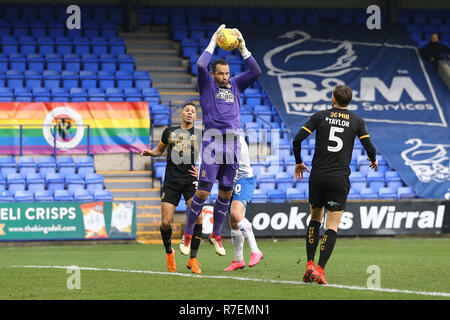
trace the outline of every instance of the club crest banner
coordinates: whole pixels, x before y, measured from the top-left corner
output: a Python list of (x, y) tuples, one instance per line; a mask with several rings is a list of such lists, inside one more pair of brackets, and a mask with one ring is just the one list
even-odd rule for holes
[(433, 67), (422, 60), (419, 52), (402, 26), (382, 26), (382, 30), (369, 30), (363, 25), (314, 24), (306, 25), (260, 26), (256, 29), (249, 26), (239, 26), (249, 48), (263, 72), (259, 80), (293, 137), (313, 113), (331, 107), (332, 88), (340, 84), (348, 85), (353, 90), (353, 99), (348, 109), (363, 118), (378, 152), (382, 154), (392, 168), (397, 170), (403, 179), (422, 198), (442, 198), (450, 195), (450, 174), (449, 169), (450, 147), (449, 113), (450, 103), (450, 92)]

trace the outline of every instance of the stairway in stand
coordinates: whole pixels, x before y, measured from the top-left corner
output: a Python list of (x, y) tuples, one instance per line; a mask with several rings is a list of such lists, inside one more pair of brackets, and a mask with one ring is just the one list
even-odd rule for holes
[[(181, 56), (179, 43), (171, 40), (169, 26), (144, 26), (135, 33), (119, 33), (126, 43), (127, 53), (133, 55), (136, 63), (136, 70), (149, 72), (152, 79), (152, 86), (157, 88), (161, 97), (161, 104), (172, 104), (172, 125), (178, 125), (180, 121), (180, 109), (175, 109), (186, 101), (191, 100), (198, 103), (198, 94), (196, 82), (196, 77), (191, 75), (189, 71), (189, 61)], [(113, 194), (115, 200), (131, 200), (137, 202), (137, 241), (141, 243), (162, 243), (159, 230), (161, 222), (160, 207), (160, 180), (152, 181), (152, 171), (129, 171), (120, 173), (105, 173), (105, 182)], [(172, 233), (172, 243), (179, 243), (184, 229), (185, 219), (185, 213), (176, 213), (173, 218)], [(158, 144), (164, 127), (154, 127), (152, 146)], [(197, 114), (198, 120), (202, 117), (200, 109)], [(150, 159), (145, 168), (151, 168)]]

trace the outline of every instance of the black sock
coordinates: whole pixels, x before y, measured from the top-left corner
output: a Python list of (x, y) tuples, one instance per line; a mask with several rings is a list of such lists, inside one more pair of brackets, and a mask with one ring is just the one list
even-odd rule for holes
[(160, 226), (160, 231), (163, 243), (166, 253), (171, 253), (172, 251), (171, 243), (172, 229), (170, 226), (169, 229), (165, 230), (163, 230)]
[(198, 250), (201, 242), (202, 230), (202, 224), (195, 224), (193, 232), (193, 236), (191, 241), (190, 254), (190, 258), (195, 258), (197, 255)]
[(306, 242), (307, 259), (308, 261), (313, 260), (314, 262), (314, 259), (317, 247), (320, 237), (319, 233), (320, 231), (320, 227), (321, 223), (316, 221), (310, 220), (310, 222), (307, 229)]
[(324, 269), (327, 262), (331, 255), (336, 242), (337, 237), (337, 233), (333, 230), (331, 229), (327, 229), (323, 237), (321, 246), (320, 247), (320, 254), (319, 261), (318, 265), (319, 265)]

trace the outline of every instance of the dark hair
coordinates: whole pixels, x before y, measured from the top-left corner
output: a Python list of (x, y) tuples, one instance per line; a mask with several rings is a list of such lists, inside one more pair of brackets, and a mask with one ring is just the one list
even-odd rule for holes
[(337, 104), (342, 107), (345, 107), (351, 102), (352, 98), (352, 91), (348, 86), (342, 85), (337, 85), (333, 90), (333, 95), (335, 99)]
[(189, 106), (194, 106), (197, 112), (198, 108), (197, 105), (195, 103), (191, 102), (187, 102), (183, 104), (181, 108), (182, 111), (185, 107), (191, 105)]
[(216, 67), (218, 64), (223, 65), (228, 65), (227, 61), (223, 59), (217, 59), (212, 63), (211, 68), (211, 70), (214, 74), (216, 71)]

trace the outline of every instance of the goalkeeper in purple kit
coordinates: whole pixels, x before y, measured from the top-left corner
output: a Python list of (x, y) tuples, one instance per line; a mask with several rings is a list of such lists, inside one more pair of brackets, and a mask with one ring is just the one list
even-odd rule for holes
[(213, 218), (213, 231), (208, 240), (214, 245), (217, 254), (222, 255), (226, 254), (221, 241), (222, 227), (229, 209), (235, 179), (239, 165), (239, 159), (240, 149), (239, 144), (241, 107), (240, 102), (240, 94), (253, 83), (262, 72), (255, 60), (247, 49), (241, 33), (237, 29), (233, 30), (238, 34), (239, 44), (238, 48), (249, 70), (230, 79), (228, 63), (222, 59), (217, 59), (212, 64), (210, 73), (207, 69), (216, 46), (218, 33), (226, 27), (222, 24), (213, 35), (208, 46), (199, 58), (197, 63), (198, 73), (197, 83), (200, 96), (200, 103), (203, 115), (204, 131), (202, 143), (202, 164), (200, 168), (198, 187), (192, 201), (182, 242), (179, 247), (182, 254), (189, 255), (194, 225), (202, 210), (203, 205), (209, 195), (215, 181), (219, 181), (219, 193), (214, 205)]

